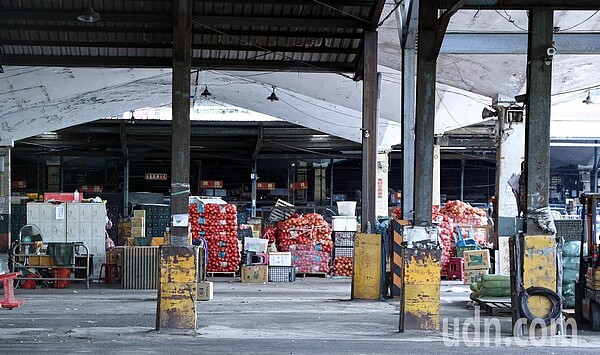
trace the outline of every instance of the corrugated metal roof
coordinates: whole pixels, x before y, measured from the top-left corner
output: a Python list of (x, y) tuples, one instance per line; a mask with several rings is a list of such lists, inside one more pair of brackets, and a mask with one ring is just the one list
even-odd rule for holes
[[(214, 1), (193, 1), (192, 66), (200, 68), (229, 69), (256, 69), (310, 71), (332, 71), (359, 74), (364, 30), (373, 29), (381, 14), (384, 0), (293, 0), (289, 1), (255, 0), (242, 1), (218, 0)], [(135, 1), (129, 0), (96, 0), (91, 2), (93, 8), (102, 18), (96, 23), (82, 23), (76, 17), (86, 11), (87, 0), (0, 0), (0, 36), (3, 64), (14, 65), (129, 67), (170, 67), (172, 42), (172, 2), (164, 0)]]

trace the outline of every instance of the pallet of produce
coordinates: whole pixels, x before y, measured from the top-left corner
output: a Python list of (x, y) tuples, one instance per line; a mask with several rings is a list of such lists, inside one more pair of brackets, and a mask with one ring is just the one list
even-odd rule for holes
[(353, 258), (345, 256), (336, 256), (333, 263), (333, 276), (342, 276), (351, 277), (353, 270)]

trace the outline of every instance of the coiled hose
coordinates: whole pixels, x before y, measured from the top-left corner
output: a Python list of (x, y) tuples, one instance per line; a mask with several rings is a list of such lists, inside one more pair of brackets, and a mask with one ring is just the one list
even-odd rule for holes
[(540, 319), (548, 326), (552, 320), (558, 319), (561, 315), (561, 297), (555, 292), (547, 288), (541, 287), (531, 287), (519, 293), (519, 300), (518, 304), (521, 315), (525, 317), (529, 322), (539, 317), (534, 316), (530, 310), (527, 301), (532, 296), (544, 296), (552, 302), (552, 308), (548, 316)]

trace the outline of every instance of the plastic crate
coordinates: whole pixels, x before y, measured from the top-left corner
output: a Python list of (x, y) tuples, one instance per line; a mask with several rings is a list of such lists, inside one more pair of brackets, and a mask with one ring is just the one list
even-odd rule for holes
[(576, 241), (581, 240), (583, 228), (583, 223), (581, 219), (577, 220), (578, 219), (561, 219), (559, 220), (554, 220), (555, 225), (557, 233), (557, 237), (564, 237), (565, 242), (572, 241)]
[(354, 240), (355, 232), (349, 232), (345, 231), (347, 232), (333, 232), (334, 246), (347, 247), (353, 247), (354, 245)]
[(296, 276), (295, 267), (291, 266), (269, 266), (268, 271), (268, 282), (293, 282), (296, 280)]
[(336, 247), (338, 246), (334, 247), (334, 257), (345, 256), (349, 257), (353, 257), (354, 255), (354, 248), (352, 247)]
[(464, 272), (464, 259), (459, 257), (451, 257), (450, 259), (449, 266), (447, 274), (448, 279), (455, 280), (463, 280)]

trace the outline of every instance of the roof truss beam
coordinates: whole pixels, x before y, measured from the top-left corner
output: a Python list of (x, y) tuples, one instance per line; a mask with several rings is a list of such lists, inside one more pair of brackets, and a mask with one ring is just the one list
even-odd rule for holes
[[(557, 10), (596, 10), (600, 9), (600, 5), (597, 0), (465, 0), (464, 9), (485, 10), (496, 9), (500, 10), (505, 9), (518, 9), (545, 8), (549, 8)], [(450, 6), (451, 2), (441, 0), (439, 8), (447, 8)]]
[[(446, 54), (527, 54), (527, 32), (521, 33), (446, 33), (441, 49), (441, 53)], [(556, 33), (552, 35), (557, 48), (557, 54), (600, 54), (600, 33)]]

